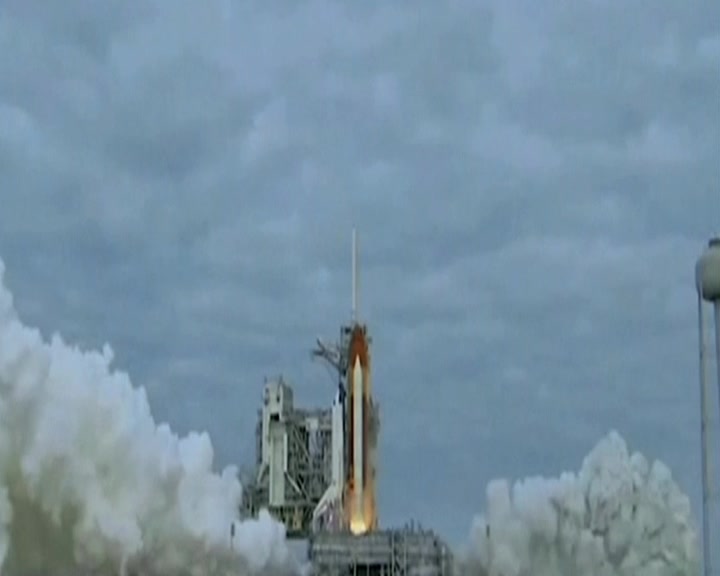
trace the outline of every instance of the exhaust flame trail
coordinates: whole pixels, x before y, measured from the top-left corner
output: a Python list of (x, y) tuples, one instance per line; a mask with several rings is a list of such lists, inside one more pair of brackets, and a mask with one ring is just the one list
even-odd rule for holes
[(698, 542), (691, 518), (690, 500), (677, 487), (668, 468), (660, 462), (649, 463), (640, 453), (630, 454), (624, 441), (616, 432), (610, 432), (585, 459), (578, 475), (566, 473), (555, 479), (529, 478), (510, 487), (506, 481), (494, 481), (487, 488), (487, 514), (476, 519), (472, 528), (470, 545), (463, 558), (461, 573), (478, 576), (694, 576), (699, 574)]
[(0, 259), (0, 575), (59, 574), (91, 569), (106, 574), (235, 574), (289, 571), (291, 565), (283, 528), (266, 516), (251, 522), (236, 521), (241, 490), (234, 467), (217, 474), (212, 473), (213, 451), (208, 435), (194, 433), (182, 439), (173, 434), (167, 425), (155, 425), (144, 388), (133, 388), (127, 375), (110, 369), (113, 353), (107, 345), (101, 352), (85, 352), (66, 344), (58, 334), (46, 343), (38, 331), (22, 325), (13, 306), (13, 298), (4, 285), (4, 265)]

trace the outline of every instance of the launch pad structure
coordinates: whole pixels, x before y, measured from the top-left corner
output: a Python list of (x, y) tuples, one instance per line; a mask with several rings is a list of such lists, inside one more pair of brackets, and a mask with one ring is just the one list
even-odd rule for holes
[(278, 520), (284, 524), (289, 537), (304, 538), (309, 534), (314, 511), (331, 480), (332, 409), (300, 409), (295, 407), (293, 389), (281, 375), (265, 381), (263, 392), (262, 408), (258, 412), (258, 421), (256, 427), (256, 464), (253, 476), (243, 479), (243, 491), (242, 514), (247, 517), (255, 517), (261, 509), (266, 509)]
[(308, 557), (312, 564), (314, 575), (320, 576), (451, 576), (453, 569), (452, 564), (453, 558), (447, 545), (434, 533), (415, 526), (407, 526), (401, 529), (373, 531), (359, 536), (348, 533), (321, 532), (311, 536)]
[(288, 537), (308, 540), (308, 558), (316, 576), (408, 576), (416, 574), (450, 576), (452, 572), (452, 556), (449, 548), (434, 532), (411, 525), (398, 529), (380, 529), (376, 497), (376, 454), (379, 429), (379, 409), (373, 398), (371, 383), (371, 339), (366, 325), (358, 322), (358, 278), (357, 237), (353, 229), (352, 244), (352, 317), (350, 323), (341, 327), (339, 341), (329, 346), (319, 339), (312, 355), (327, 362), (338, 374), (337, 389), (331, 408), (308, 410), (295, 408), (292, 388), (281, 375), (265, 382), (256, 430), (256, 471), (243, 482), (242, 516), (254, 518), (263, 508), (285, 525)]

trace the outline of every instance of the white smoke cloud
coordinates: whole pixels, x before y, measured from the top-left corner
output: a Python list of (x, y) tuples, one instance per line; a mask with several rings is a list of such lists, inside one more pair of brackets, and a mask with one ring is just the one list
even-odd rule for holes
[(180, 440), (166, 425), (155, 425), (144, 388), (133, 388), (127, 374), (111, 370), (112, 352), (107, 345), (101, 352), (83, 351), (67, 344), (56, 334), (46, 343), (38, 331), (22, 325), (14, 308), (12, 295), (4, 286), (4, 265), (0, 259), (0, 575), (71, 574), (80, 568), (111, 574), (235, 574), (290, 570), (291, 557), (286, 546), (284, 528), (265, 515), (254, 521), (240, 523), (236, 520), (242, 491), (234, 467), (217, 474), (212, 473), (213, 449), (207, 434), (192, 434)]
[(658, 461), (651, 464), (640, 453), (631, 454), (619, 434), (612, 432), (586, 457), (578, 475), (566, 473), (555, 479), (531, 478), (517, 483), (511, 488), (507, 481), (494, 481), (487, 488), (487, 514), (474, 520), (470, 545), (462, 560), (462, 574), (481, 576), (693, 576), (699, 574), (698, 544), (688, 497), (680, 491), (667, 467)]

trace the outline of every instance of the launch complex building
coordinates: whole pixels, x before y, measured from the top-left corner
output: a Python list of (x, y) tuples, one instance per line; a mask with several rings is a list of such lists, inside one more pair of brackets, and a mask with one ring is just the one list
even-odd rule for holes
[(264, 508), (286, 526), (288, 537), (308, 541), (308, 557), (316, 574), (330, 576), (365, 574), (383, 576), (401, 576), (421, 571), (425, 574), (450, 575), (452, 563), (449, 547), (434, 533), (413, 526), (400, 529), (380, 529), (376, 492), (379, 409), (372, 397), (371, 339), (366, 325), (358, 320), (358, 257), (356, 232), (352, 232), (352, 315), (350, 324), (341, 326), (339, 342), (329, 346), (319, 339), (312, 355), (327, 362), (338, 374), (337, 389), (331, 408), (306, 410), (294, 407), (293, 389), (282, 376), (266, 381), (256, 429), (256, 467), (251, 477), (244, 479), (242, 512), (245, 517), (252, 517)]
[[(376, 452), (379, 427), (379, 410), (373, 399), (371, 384), (371, 340), (366, 326), (357, 320), (357, 241), (353, 230), (353, 263), (352, 322), (341, 327), (339, 342), (330, 346), (319, 340), (313, 354), (329, 363), (338, 374), (337, 391), (331, 408), (310, 410), (296, 408), (293, 403), (293, 390), (281, 376), (265, 382), (263, 401), (256, 430), (256, 471), (243, 482), (243, 516), (253, 516), (264, 508), (286, 526), (288, 537), (308, 541), (307, 555), (316, 576), (388, 576), (423, 575), (452, 576), (453, 562), (449, 549), (433, 532), (411, 527), (400, 529), (380, 529), (376, 496)], [(717, 541), (710, 524), (713, 506), (719, 502), (711, 489), (709, 428), (711, 420), (710, 395), (714, 368), (718, 393), (720, 399), (720, 238), (712, 238), (697, 262), (695, 272), (698, 301), (701, 412), (704, 575), (713, 575), (712, 543)], [(716, 353), (710, 351), (705, 303), (713, 305)]]

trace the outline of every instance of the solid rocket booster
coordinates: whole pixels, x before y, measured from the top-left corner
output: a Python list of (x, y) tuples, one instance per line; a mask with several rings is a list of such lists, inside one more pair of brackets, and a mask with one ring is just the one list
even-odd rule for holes
[(354, 512), (351, 521), (355, 520), (354, 524), (357, 528), (364, 527), (365, 522), (359, 523), (360, 516), (364, 517), (364, 497), (365, 461), (364, 438), (365, 434), (364, 415), (363, 372), (359, 356), (355, 356), (352, 379), (353, 397), (353, 455)]

